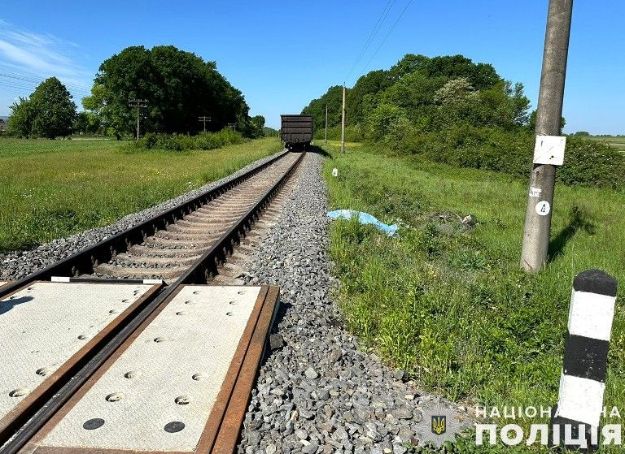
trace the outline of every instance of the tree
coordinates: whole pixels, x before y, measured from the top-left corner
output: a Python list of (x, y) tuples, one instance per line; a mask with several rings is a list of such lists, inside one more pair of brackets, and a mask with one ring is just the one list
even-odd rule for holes
[(253, 130), (251, 136), (254, 137), (262, 137), (264, 134), (265, 119), (264, 116), (260, 115), (255, 115), (257, 116), (252, 117), (250, 121)]
[(217, 71), (215, 62), (206, 62), (195, 54), (180, 50), (173, 46), (157, 46), (149, 50), (140, 45), (127, 48), (103, 62), (95, 79), (91, 95), (83, 100), (84, 107), (100, 116), (108, 129), (119, 136), (132, 133), (136, 119), (136, 112), (128, 105), (129, 99), (146, 99), (149, 104), (143, 122), (143, 130), (171, 133), (199, 132), (202, 127), (197, 120), (197, 116), (210, 115), (212, 120), (209, 126), (212, 130), (219, 130), (231, 123), (236, 124), (238, 130), (245, 131), (249, 122), (249, 109), (241, 92), (235, 88)]
[(8, 120), (7, 130), (9, 134), (18, 137), (26, 138), (31, 136), (32, 132), (32, 126), (35, 114), (30, 101), (26, 98), (19, 98), (19, 101), (16, 102), (10, 107), (11, 113)]
[(268, 137), (275, 137), (279, 135), (279, 131), (273, 128), (265, 126), (263, 129), (263, 136)]
[(430, 77), (444, 76), (452, 79), (466, 77), (476, 90), (480, 90), (493, 87), (497, 83), (503, 81), (497, 73), (492, 65), (483, 63), (475, 64), (470, 59), (460, 55), (453, 56), (444, 56), (432, 58), (423, 68), (424, 72)]
[(75, 119), (73, 128), (75, 132), (83, 134), (96, 134), (99, 132), (101, 125), (100, 120), (98, 116), (92, 112), (83, 111), (78, 114)]
[(369, 73), (359, 78), (353, 88), (347, 92), (346, 108), (349, 113), (348, 121), (350, 124), (359, 123), (365, 120), (366, 115), (368, 111), (365, 99), (372, 96), (375, 97), (384, 90), (393, 85), (393, 81), (388, 71), (379, 70), (369, 72)]
[[(528, 129), (532, 132), (534, 132), (536, 128), (537, 112), (537, 110), (533, 110), (529, 116), (528, 122), (527, 125)], [(566, 121), (564, 117), (561, 117), (560, 131), (560, 135), (566, 124)]]
[(41, 83), (35, 90), (28, 99), (21, 99), (11, 107), (12, 112), (9, 121), (9, 126), (12, 133), (22, 137), (43, 137), (53, 139), (59, 136), (66, 136), (71, 134), (76, 114), (76, 107), (68, 90), (57, 78), (53, 77)]
[(405, 111), (402, 109), (396, 106), (388, 104), (380, 104), (373, 110), (368, 118), (368, 136), (372, 139), (376, 141), (382, 140), (389, 132), (395, 128), (397, 124), (401, 124), (406, 117)]
[[(347, 91), (347, 124), (354, 129), (364, 129), (368, 138), (378, 141), (403, 140), (402, 136), (416, 138), (419, 134), (442, 133), (451, 128), (460, 131), (486, 129), (483, 134), (488, 135), (493, 127), (512, 132), (527, 123), (529, 102), (523, 91), (522, 84), (512, 84), (501, 78), (491, 64), (477, 63), (461, 55), (445, 56), (431, 58), (421, 55), (408, 54), (388, 70), (376, 70), (360, 77), (353, 88)], [(313, 115), (317, 129), (324, 126), (325, 106), (328, 105), (329, 115), (328, 123), (330, 127), (340, 124), (341, 97), (342, 87), (334, 86), (319, 98), (313, 100), (302, 112)]]
[(33, 135), (53, 139), (58, 136), (66, 136), (71, 134), (74, 121), (76, 114), (76, 107), (69, 92), (57, 78), (53, 77), (46, 80), (37, 87), (34, 93), (30, 96), (30, 101), (33, 105), (36, 113), (32, 127)]
[(516, 83), (513, 88), (510, 88), (510, 83), (507, 83), (508, 96), (509, 96), (513, 105), (514, 115), (514, 123), (517, 125), (522, 126), (527, 124), (529, 120), (529, 116), (528, 111), (531, 103), (524, 93), (524, 87), (522, 83)]
[(341, 121), (342, 91), (342, 86), (337, 85), (329, 88), (326, 93), (319, 98), (313, 100), (302, 110), (302, 114), (313, 115), (315, 130), (322, 130), (325, 126), (325, 117), (326, 105), (328, 110), (328, 126), (330, 127), (339, 125)]
[(423, 55), (407, 54), (389, 70), (390, 76), (393, 80), (397, 80), (409, 74), (417, 72), (427, 73), (426, 69), (431, 59)]

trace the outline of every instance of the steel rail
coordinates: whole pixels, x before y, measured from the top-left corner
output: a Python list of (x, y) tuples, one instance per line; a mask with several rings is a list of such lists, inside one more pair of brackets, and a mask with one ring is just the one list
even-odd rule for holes
[(148, 237), (165, 228), (171, 223), (194, 211), (224, 193), (230, 190), (277, 161), (290, 152), (284, 151), (271, 159), (228, 181), (222, 183), (187, 201), (177, 205), (143, 222), (77, 252), (62, 260), (52, 264), (43, 269), (0, 288), (0, 299), (25, 285), (38, 280), (48, 280), (53, 276), (77, 276), (81, 274), (92, 274), (97, 264), (109, 262), (116, 254), (125, 252), (133, 245), (141, 243)]
[[(217, 271), (219, 264), (223, 263), (233, 251), (234, 247), (246, 234), (265, 208), (289, 179), (303, 159), (304, 152), (289, 167), (272, 187), (266, 191), (258, 202), (240, 218), (238, 222), (222, 235), (212, 247), (207, 251), (181, 276), (173, 283), (163, 288), (157, 296), (145, 305), (133, 319), (110, 334), (110, 341), (102, 348), (83, 361), (80, 368), (69, 381), (49, 391), (46, 404), (37, 410), (33, 409), (29, 412), (25, 412), (16, 422), (20, 427), (9, 440), (0, 440), (0, 452), (13, 454), (18, 452), (98, 369), (132, 334), (148, 317), (182, 285), (206, 283)], [(258, 166), (257, 169), (265, 167), (288, 153), (284, 152), (264, 165)]]

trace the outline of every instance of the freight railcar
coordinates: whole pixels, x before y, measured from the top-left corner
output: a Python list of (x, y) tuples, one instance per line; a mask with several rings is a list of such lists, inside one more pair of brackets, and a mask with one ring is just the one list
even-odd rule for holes
[(281, 138), (287, 148), (289, 149), (308, 148), (313, 139), (314, 129), (314, 124), (313, 117), (309, 115), (281, 115)]

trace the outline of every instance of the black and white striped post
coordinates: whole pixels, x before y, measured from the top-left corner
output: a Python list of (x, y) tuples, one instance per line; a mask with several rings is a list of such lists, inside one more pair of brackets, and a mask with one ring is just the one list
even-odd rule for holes
[(599, 270), (588, 270), (577, 275), (574, 280), (568, 320), (568, 335), (565, 346), (563, 371), (561, 376), (558, 402), (552, 420), (553, 444), (565, 444), (570, 447), (592, 448), (598, 444), (599, 424), (603, 407), (603, 400), (607, 367), (607, 359), (617, 291), (617, 281), (611, 276)]

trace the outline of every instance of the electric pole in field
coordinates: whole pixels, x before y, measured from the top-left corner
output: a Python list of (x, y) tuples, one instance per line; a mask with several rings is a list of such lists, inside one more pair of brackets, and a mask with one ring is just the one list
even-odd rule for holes
[(345, 103), (346, 105), (346, 91), (345, 86), (343, 83), (342, 100), (342, 116), (341, 137), (341, 153), (345, 153), (345, 124), (346, 108)]
[(131, 108), (136, 108), (137, 112), (136, 123), (136, 140), (139, 140), (140, 134), (140, 122), (142, 109), (146, 109), (148, 105), (148, 101), (143, 99), (131, 99), (128, 104)]
[(198, 119), (198, 121), (203, 123), (203, 131), (206, 132), (206, 123), (212, 121), (212, 117), (210, 116), (199, 116)]
[(560, 137), (563, 99), (572, 12), (573, 0), (550, 0), (545, 39), (540, 88), (536, 122), (536, 141), (534, 153), (533, 168), (531, 173), (523, 239), (521, 265), (527, 272), (537, 272), (543, 267), (547, 259), (550, 236), (553, 198), (557, 165), (562, 165), (564, 156), (565, 138)]
[(327, 139), (328, 121), (328, 107), (326, 103), (325, 110), (325, 143), (327, 146)]

